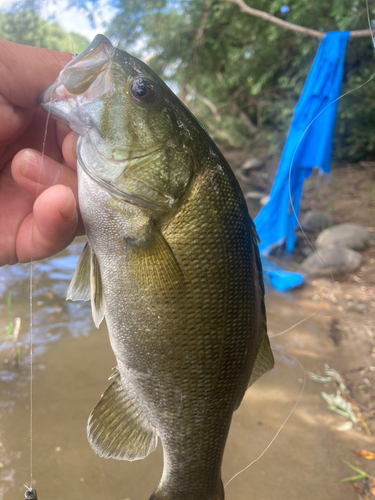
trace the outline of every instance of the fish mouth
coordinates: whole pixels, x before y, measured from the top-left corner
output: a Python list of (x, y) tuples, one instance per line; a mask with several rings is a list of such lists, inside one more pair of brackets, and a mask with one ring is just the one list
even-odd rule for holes
[[(63, 101), (74, 100), (81, 98), (89, 99), (98, 96), (112, 86), (109, 78), (111, 61), (116, 50), (108, 39), (103, 35), (97, 35), (87, 48), (78, 55), (73, 57), (71, 61), (66, 65), (60, 73), (56, 81), (41, 94), (37, 100), (38, 104), (47, 112), (52, 109), (52, 105), (57, 104)], [(56, 119), (61, 119), (61, 111), (53, 109), (53, 116), (56, 110), (59, 115)], [(92, 96), (93, 92), (96, 96)]]

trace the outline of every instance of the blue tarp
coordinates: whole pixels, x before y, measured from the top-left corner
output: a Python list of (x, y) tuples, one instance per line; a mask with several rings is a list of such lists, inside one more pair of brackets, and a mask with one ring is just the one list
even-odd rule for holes
[[(331, 161), (332, 142), (338, 101), (334, 102), (340, 95), (343, 71), (343, 65), (349, 32), (331, 32), (326, 34), (320, 45), (307, 79), (301, 96), (297, 105), (268, 202), (261, 210), (255, 220), (256, 227), (261, 241), (260, 249), (263, 257), (269, 253), (272, 248), (285, 242), (287, 252), (291, 252), (294, 247), (296, 237), (294, 231), (298, 224), (290, 202), (291, 197), (295, 211), (298, 217), (304, 179), (310, 176), (314, 167), (319, 167), (322, 172), (329, 173)], [(291, 288), (295, 286), (296, 277), (292, 277)], [(286, 284), (285, 276), (283, 280), (285, 289)]]

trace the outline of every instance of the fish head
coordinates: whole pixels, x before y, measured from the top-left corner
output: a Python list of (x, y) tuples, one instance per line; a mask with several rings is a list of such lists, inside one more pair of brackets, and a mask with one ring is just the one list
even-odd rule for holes
[(61, 71), (57, 80), (39, 98), (40, 106), (55, 118), (69, 125), (80, 137), (77, 144), (78, 160), (85, 171), (95, 180), (131, 202), (160, 211), (167, 211), (186, 197), (196, 168), (192, 148), (194, 141), (194, 127), (187, 127), (185, 122), (193, 120), (198, 133), (199, 125), (169, 88), (146, 64), (122, 50), (115, 48), (107, 38), (98, 34), (90, 45)]

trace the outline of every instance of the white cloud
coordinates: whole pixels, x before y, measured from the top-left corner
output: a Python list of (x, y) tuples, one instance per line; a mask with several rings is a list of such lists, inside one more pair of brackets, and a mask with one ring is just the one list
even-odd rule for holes
[[(92, 28), (91, 24), (87, 17), (87, 12), (83, 9), (79, 9), (75, 7), (69, 9), (67, 8), (68, 2), (65, 0), (59, 0), (58, 5), (47, 2), (44, 3), (40, 13), (42, 18), (48, 20), (53, 16), (55, 19), (65, 31), (78, 33), (86, 37), (91, 41), (95, 36), (97, 34), (105, 31), (105, 24), (109, 22), (116, 14), (116, 9), (108, 5), (106, 0), (100, 0), (96, 9), (95, 20), (96, 28)], [(15, 0), (0, 0), (0, 9), (5, 10), (9, 9), (9, 8)]]

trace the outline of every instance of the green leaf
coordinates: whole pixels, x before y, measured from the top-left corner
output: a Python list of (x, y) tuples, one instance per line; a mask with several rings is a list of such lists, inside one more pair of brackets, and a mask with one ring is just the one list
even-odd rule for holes
[(348, 462), (344, 460), (342, 460), (346, 465), (356, 472), (361, 475), (367, 476), (367, 473), (358, 468), (354, 466)]
[(354, 482), (359, 480), (364, 479), (367, 477), (367, 474), (361, 474), (359, 475), (350, 477), (342, 479), (341, 482)]

